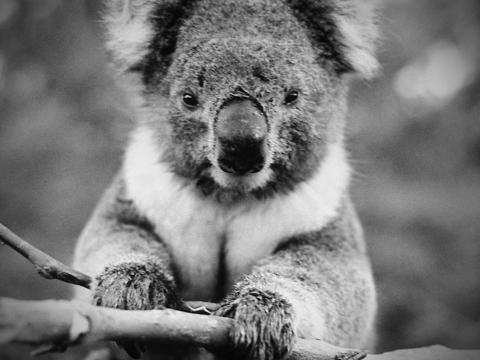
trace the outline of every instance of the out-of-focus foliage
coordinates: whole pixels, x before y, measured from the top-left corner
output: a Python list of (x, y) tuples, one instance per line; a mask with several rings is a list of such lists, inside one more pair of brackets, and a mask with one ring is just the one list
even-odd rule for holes
[[(438, 343), (454, 347), (480, 347), (480, 2), (473, 0), (392, 0), (387, 2), (382, 19), (383, 44), (380, 57), (384, 68), (383, 75), (371, 83), (356, 83), (352, 92), (349, 120), (349, 146), (357, 173), (353, 192), (366, 232), (380, 293), (379, 341), (381, 350)], [(99, 1), (23, 0), (0, 0), (0, 220), (36, 245), (63, 261), (70, 261), (75, 240), (98, 198), (120, 163), (121, 151), (129, 125), (123, 94), (116, 87), (102, 46)], [(0, 246), (0, 296), (34, 299), (69, 296), (69, 287), (58, 282), (44, 280), (35, 274), (31, 265), (7, 248)], [(0, 359), (27, 359), (28, 348), (10, 346), (0, 350)], [(66, 354), (47, 358), (73, 358), (79, 351), (70, 351)]]

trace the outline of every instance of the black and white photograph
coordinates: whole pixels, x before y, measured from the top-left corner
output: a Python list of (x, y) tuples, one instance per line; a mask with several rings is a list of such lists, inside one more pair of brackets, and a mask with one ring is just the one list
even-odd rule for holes
[(0, 0), (0, 360), (405, 360), (480, 360), (480, 1), (469, 0)]

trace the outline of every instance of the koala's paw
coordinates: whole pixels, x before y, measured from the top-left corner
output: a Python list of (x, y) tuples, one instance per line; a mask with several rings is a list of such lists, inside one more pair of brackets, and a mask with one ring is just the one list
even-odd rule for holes
[(175, 308), (180, 303), (175, 293), (173, 280), (169, 279), (157, 265), (149, 263), (144, 264), (134, 263), (123, 263), (118, 265), (107, 267), (102, 274), (97, 277), (93, 297), (93, 301), (95, 305), (120, 309), (139, 310), (143, 310), (160, 309), (166, 307), (170, 307)]
[[(157, 265), (150, 263), (141, 264), (137, 263), (123, 263), (118, 265), (107, 267), (102, 274), (96, 277), (95, 286), (93, 294), (93, 301), (94, 305), (120, 309), (133, 310), (142, 310), (161, 309), (166, 307), (177, 308), (180, 306), (180, 302), (175, 293), (175, 287), (172, 279), (169, 279)], [(142, 342), (120, 342), (118, 343), (132, 358), (139, 358), (144, 349)]]
[(216, 313), (216, 315), (233, 318), (236, 324), (231, 333), (232, 345), (234, 353), (228, 354), (229, 358), (256, 360), (278, 360), (283, 358), (291, 352), (295, 338), (293, 320), (293, 310), (291, 305), (279, 295), (272, 292), (252, 289), (245, 292), (241, 292), (232, 299), (227, 300)]

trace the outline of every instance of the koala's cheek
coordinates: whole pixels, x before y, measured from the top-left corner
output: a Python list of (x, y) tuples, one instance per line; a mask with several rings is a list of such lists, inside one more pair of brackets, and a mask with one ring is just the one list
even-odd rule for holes
[(170, 152), (178, 154), (178, 160), (180, 161), (186, 157), (198, 161), (204, 159), (209, 151), (209, 129), (206, 123), (193, 117), (187, 118), (179, 116), (178, 117), (172, 118), (170, 122), (170, 131), (171, 137), (168, 142), (170, 147)]
[(170, 124), (173, 138), (175, 143), (195, 143), (200, 139), (205, 138), (208, 132), (208, 125), (204, 122), (200, 120), (193, 116), (188, 117), (181, 115), (172, 117)]

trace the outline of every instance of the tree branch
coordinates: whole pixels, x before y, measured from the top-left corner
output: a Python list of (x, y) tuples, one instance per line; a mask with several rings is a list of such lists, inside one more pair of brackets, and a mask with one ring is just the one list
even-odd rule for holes
[(34, 266), (37, 272), (43, 277), (49, 279), (57, 279), (72, 284), (81, 286), (86, 288), (90, 288), (91, 278), (87, 275), (80, 272), (64, 264), (48, 255), (30, 244), (11, 231), (7, 227), (0, 223), (0, 240), (4, 243), (12, 248), (30, 261)]
[[(86, 344), (102, 341), (135, 340), (140, 338), (159, 342), (184, 344), (202, 346), (214, 352), (230, 347), (229, 332), (235, 321), (228, 318), (185, 313), (181, 311), (169, 310), (131, 311), (96, 307), (85, 303), (60, 300), (34, 301), (23, 301), (4, 298), (0, 298), (0, 345), (8, 343), (20, 343), (32, 345), (52, 345), (46, 349), (61, 349), (71, 345)], [(454, 350), (441, 346), (432, 346), (423, 348), (400, 350), (382, 354), (366, 356), (366, 360), (479, 360), (480, 350)], [(366, 355), (358, 351), (336, 347), (319, 340), (310, 340), (298, 339), (288, 360), (360, 360)]]
[[(176, 343), (201, 346), (213, 352), (231, 347), (229, 335), (235, 320), (211, 315), (199, 315), (168, 309), (164, 310), (132, 311), (98, 307), (81, 302), (56, 300), (38, 301), (23, 301), (4, 298), (0, 298), (0, 344), (13, 343), (20, 343), (32, 345), (53, 344), (55, 348), (62, 348), (72, 345), (93, 343), (101, 341), (113, 341), (139, 339), (170, 343)], [(335, 347), (319, 340), (306, 340), (298, 339), (289, 360), (324, 360), (343, 359), (360, 360), (366, 355), (359, 351)]]

